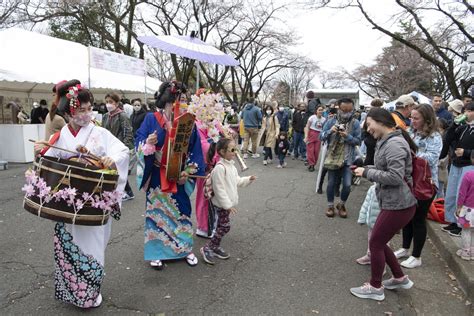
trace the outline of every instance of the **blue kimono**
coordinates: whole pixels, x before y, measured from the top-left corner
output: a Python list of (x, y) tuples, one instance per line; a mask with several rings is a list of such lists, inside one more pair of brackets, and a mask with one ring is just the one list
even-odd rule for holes
[[(137, 179), (139, 188), (144, 188), (146, 192), (145, 244), (144, 255), (145, 260), (164, 260), (184, 258), (192, 252), (193, 240), (193, 232), (191, 218), (192, 207), (190, 200), (190, 196), (194, 188), (194, 180), (189, 180), (183, 185), (177, 185), (177, 193), (168, 193), (161, 190), (160, 168), (155, 163), (155, 154), (147, 155), (143, 153), (142, 147), (145, 143), (148, 136), (156, 131), (158, 140), (157, 148), (163, 148), (167, 134), (166, 129), (160, 125), (154, 113), (148, 113), (136, 134), (135, 144), (138, 156)], [(199, 135), (194, 126), (189, 143), (186, 165), (195, 164), (198, 168), (196, 175), (205, 175), (205, 165)]]

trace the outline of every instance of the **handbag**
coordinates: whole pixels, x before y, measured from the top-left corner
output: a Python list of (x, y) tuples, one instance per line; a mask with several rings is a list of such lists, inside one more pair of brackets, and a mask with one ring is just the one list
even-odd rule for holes
[(338, 139), (335, 139), (330, 145), (327, 152), (326, 157), (324, 161), (324, 168), (328, 169), (329, 170), (336, 170), (341, 168), (344, 164), (344, 142)]

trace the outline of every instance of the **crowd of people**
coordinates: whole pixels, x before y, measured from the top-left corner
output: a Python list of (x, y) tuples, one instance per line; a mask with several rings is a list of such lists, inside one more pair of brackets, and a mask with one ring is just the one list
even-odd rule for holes
[[(223, 237), (230, 231), (230, 214), (236, 213), (239, 200), (238, 189), (257, 181), (257, 176), (240, 177), (233, 160), (261, 159), (264, 166), (269, 167), (275, 158), (278, 168), (288, 167), (286, 159), (301, 160), (309, 172), (318, 172), (318, 193), (323, 195), (323, 184), (327, 175), (326, 195), (327, 203), (326, 216), (345, 218), (359, 211), (358, 223), (368, 226), (368, 246), (365, 255), (355, 261), (360, 265), (371, 265), (371, 281), (349, 290), (357, 297), (378, 300), (384, 300), (384, 289), (410, 289), (414, 284), (402, 270), (420, 267), (422, 252), (426, 239), (426, 217), (435, 198), (444, 197), (446, 226), (441, 229), (454, 236), (462, 236), (462, 247), (457, 254), (464, 260), (474, 260), (474, 240), (472, 236), (474, 197), (474, 107), (471, 96), (445, 103), (438, 94), (433, 94), (431, 104), (420, 104), (410, 95), (401, 95), (395, 103), (395, 110), (391, 112), (383, 107), (383, 101), (375, 98), (367, 110), (357, 109), (353, 99), (329, 100), (325, 105), (311, 92), (306, 95), (307, 102), (301, 102), (293, 110), (273, 102), (260, 107), (253, 98), (246, 101), (240, 112), (237, 104), (228, 104), (221, 95), (202, 89), (190, 96), (182, 84), (174, 81), (162, 83), (155, 97), (155, 103), (150, 107), (138, 99), (128, 102), (112, 91), (106, 95), (104, 109), (101, 123), (94, 120), (94, 99), (90, 91), (81, 87), (79, 80), (61, 81), (54, 86), (55, 100), (43, 121), (48, 125), (45, 138), (49, 143), (73, 150), (78, 143), (85, 146), (102, 159), (102, 165), (119, 170), (119, 190), (124, 192), (123, 202), (135, 196), (128, 179), (131, 170), (137, 168), (137, 186), (146, 193), (144, 236), (144, 258), (154, 269), (163, 270), (167, 260), (183, 259), (190, 267), (199, 264), (193, 249), (194, 235), (210, 239), (199, 251), (204, 261), (211, 265), (231, 257), (222, 246)], [(102, 301), (100, 289), (104, 274), (104, 256), (111, 225), (111, 220), (105, 226), (82, 226), (58, 223), (55, 229), (56, 298), (83, 308), (98, 307)], [(174, 152), (170, 147), (179, 138), (174, 130), (174, 119), (185, 113), (194, 114), (195, 124), (182, 152), (181, 170), (177, 179), (168, 177), (168, 164)], [(347, 206), (352, 187), (362, 177), (372, 182), (360, 211)], [(421, 195), (414, 179), (418, 165), (417, 158), (429, 169), (430, 193)], [(34, 149), (40, 154), (66, 158), (71, 155), (37, 143)], [(389, 242), (398, 231), (402, 231), (403, 247), (394, 251)], [(382, 281), (387, 266), (391, 269), (392, 277)], [(198, 227), (193, 228), (191, 217), (194, 211)], [(194, 190), (196, 195), (194, 208), (189, 197)], [(132, 113), (127, 111), (125, 104), (130, 105)], [(399, 258), (408, 258), (399, 264)]]

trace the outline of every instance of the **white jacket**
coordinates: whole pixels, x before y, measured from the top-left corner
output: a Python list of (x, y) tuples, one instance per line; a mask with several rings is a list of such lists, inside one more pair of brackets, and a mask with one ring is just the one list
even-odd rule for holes
[(218, 207), (227, 210), (238, 205), (238, 192), (236, 188), (248, 186), (251, 182), (249, 177), (240, 177), (235, 166), (233, 161), (222, 159), (216, 164), (213, 170), (211, 176), (214, 195), (211, 202)]

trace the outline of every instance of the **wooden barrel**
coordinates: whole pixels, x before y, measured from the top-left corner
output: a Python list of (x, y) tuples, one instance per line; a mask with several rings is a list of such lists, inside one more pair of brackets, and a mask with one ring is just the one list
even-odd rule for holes
[[(79, 162), (52, 157), (44, 156), (36, 159), (34, 163), (34, 170), (39, 177), (43, 179), (53, 192), (67, 188), (75, 189), (77, 198), (83, 200), (83, 193), (87, 193), (97, 198), (102, 197), (104, 192), (112, 192), (116, 189), (119, 176), (116, 174), (108, 174), (99, 171), (99, 168), (92, 165)], [(57, 200), (53, 197), (50, 201), (46, 202), (38, 196), (39, 189), (35, 187), (35, 194), (28, 196), (27, 194), (24, 199), (24, 208), (29, 212), (38, 216), (56, 221), (79, 225), (98, 226), (106, 224), (109, 219), (111, 211), (106, 211), (97, 207), (93, 207), (91, 199), (85, 203), (81, 209), (77, 210), (74, 205), (63, 199)], [(114, 203), (111, 210), (119, 210), (119, 203)]]

